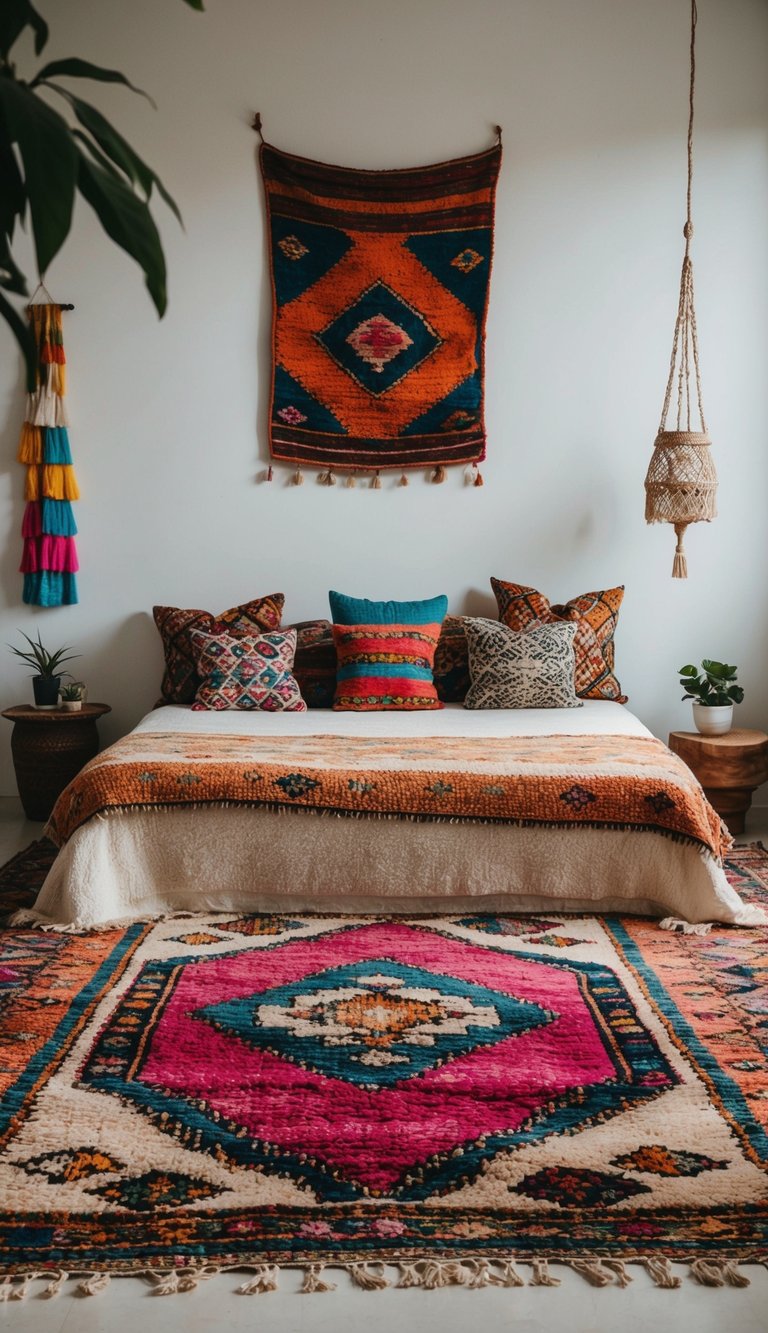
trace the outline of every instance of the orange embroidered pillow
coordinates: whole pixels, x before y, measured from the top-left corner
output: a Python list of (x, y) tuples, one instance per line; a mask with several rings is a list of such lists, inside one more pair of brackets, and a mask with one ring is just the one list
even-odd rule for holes
[(576, 693), (581, 698), (604, 699), (624, 704), (627, 700), (614, 673), (614, 636), (624, 592), (623, 586), (587, 593), (574, 598), (565, 604), (551, 604), (545, 596), (533, 588), (492, 578), (491, 583), (496, 598), (500, 620), (511, 629), (520, 632), (544, 623), (571, 622), (577, 626), (574, 640)]

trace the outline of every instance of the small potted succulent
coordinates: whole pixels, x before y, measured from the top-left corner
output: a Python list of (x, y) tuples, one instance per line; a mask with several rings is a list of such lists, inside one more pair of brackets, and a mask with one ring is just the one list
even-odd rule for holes
[(736, 683), (737, 667), (721, 662), (705, 659), (701, 662), (701, 672), (693, 665), (685, 665), (679, 669), (680, 683), (685, 692), (682, 698), (691, 698), (694, 723), (700, 733), (706, 735), (721, 735), (731, 731), (734, 704), (742, 703), (745, 691)]
[(75, 681), (71, 681), (61, 686), (60, 693), (61, 705), (64, 710), (69, 712), (80, 711), (82, 708), (85, 692), (85, 686), (83, 682)]
[(61, 670), (62, 664), (80, 655), (71, 653), (67, 645), (51, 653), (42, 644), (39, 631), (37, 640), (31, 639), (21, 631), (30, 648), (26, 651), (8, 644), (12, 653), (33, 668), (32, 684), (36, 708), (54, 709), (57, 705), (62, 676), (68, 674)]

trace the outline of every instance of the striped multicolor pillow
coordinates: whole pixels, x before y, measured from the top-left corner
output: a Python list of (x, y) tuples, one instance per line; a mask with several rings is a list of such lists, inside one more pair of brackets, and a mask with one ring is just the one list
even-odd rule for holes
[(447, 610), (447, 598), (443, 596), (414, 602), (379, 602), (350, 598), (332, 591), (329, 595), (334, 623), (333, 632), (337, 655), (337, 683), (333, 707), (337, 710), (406, 710), (443, 708), (433, 681), (433, 663), (442, 622)]

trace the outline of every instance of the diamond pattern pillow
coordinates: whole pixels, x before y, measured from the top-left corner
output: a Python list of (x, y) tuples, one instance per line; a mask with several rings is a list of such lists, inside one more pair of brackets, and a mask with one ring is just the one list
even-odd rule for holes
[(512, 631), (498, 621), (466, 617), (464, 623), (469, 653), (470, 687), (463, 706), (470, 709), (582, 707), (575, 691), (574, 674), (574, 640), (577, 630), (574, 624), (542, 625), (522, 633)]
[(614, 636), (624, 592), (623, 586), (587, 593), (574, 598), (565, 604), (551, 604), (545, 596), (533, 588), (490, 578), (497, 602), (500, 620), (512, 630), (522, 632), (541, 624), (569, 622), (577, 626), (574, 640), (576, 693), (582, 698), (610, 700), (621, 703), (628, 702), (614, 673)]
[(306, 711), (307, 706), (301, 696), (298, 684), (291, 672), (296, 646), (296, 630), (254, 635), (207, 634), (193, 629), (191, 636), (199, 683), (193, 709), (221, 710), (228, 709), (275, 711)]
[(209, 634), (224, 632), (234, 635), (256, 631), (271, 631), (280, 629), (284, 594), (273, 594), (229, 609), (216, 616), (203, 610), (158, 606), (153, 607), (154, 620), (162, 639), (165, 658), (165, 671), (161, 687), (163, 702), (171, 704), (187, 704), (193, 702), (199, 685), (191, 639), (192, 630), (199, 630)]

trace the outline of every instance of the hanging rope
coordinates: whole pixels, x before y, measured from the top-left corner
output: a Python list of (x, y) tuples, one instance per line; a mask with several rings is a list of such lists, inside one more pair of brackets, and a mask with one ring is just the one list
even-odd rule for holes
[[(665, 521), (674, 524), (677, 541), (672, 577), (687, 578), (687, 564), (683, 546), (683, 536), (688, 523), (715, 518), (716, 473), (710, 454), (710, 442), (703, 410), (692, 262), (689, 251), (694, 230), (692, 215), (693, 145), (695, 77), (695, 42), (697, 19), (697, 0), (691, 0), (690, 68), (687, 155), (686, 219), (683, 231), (685, 243), (678, 305), (668, 377), (658, 432), (645, 483), (646, 497), (645, 516), (647, 522)], [(677, 409), (675, 430), (667, 426), (675, 380), (677, 384)], [(692, 421), (691, 365), (695, 381), (695, 399), (699, 416), (699, 430)]]

